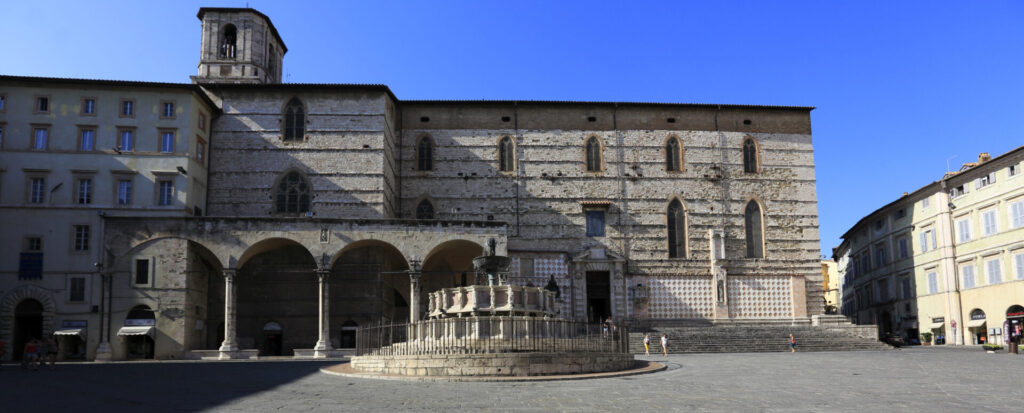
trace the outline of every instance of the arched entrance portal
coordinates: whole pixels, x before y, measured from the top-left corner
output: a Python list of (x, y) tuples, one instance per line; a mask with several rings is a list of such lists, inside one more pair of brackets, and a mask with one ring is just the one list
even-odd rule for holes
[[(237, 343), (240, 349), (261, 349), (261, 355), (271, 355), (266, 351), (272, 351), (273, 355), (292, 356), (293, 350), (311, 348), (318, 341), (319, 295), (316, 273), (317, 267), (315, 260), (306, 248), (294, 241), (280, 238), (275, 238), (262, 241), (252, 246), (245, 254), (235, 282), (237, 290), (237, 312), (236, 325)], [(281, 342), (268, 347), (266, 327), (269, 319), (279, 326), (287, 328), (288, 335), (279, 334), (275, 339)]]
[(472, 262), (473, 258), (484, 255), (484, 248), (475, 242), (464, 240), (451, 240), (443, 243), (435, 247), (425, 258), (422, 265), (421, 292), (419, 303), (421, 314), (425, 314), (429, 305), (428, 294), (443, 288), (471, 285), (476, 284), (476, 275)]
[(263, 328), (263, 337), (262, 344), (260, 348), (260, 352), (262, 355), (273, 356), (282, 356), (283, 330), (281, 325), (275, 322), (267, 322)]
[(34, 299), (25, 299), (18, 304), (15, 309), (13, 350), (14, 360), (21, 360), (24, 346), (29, 340), (42, 338), (43, 311), (44, 309), (43, 304)]

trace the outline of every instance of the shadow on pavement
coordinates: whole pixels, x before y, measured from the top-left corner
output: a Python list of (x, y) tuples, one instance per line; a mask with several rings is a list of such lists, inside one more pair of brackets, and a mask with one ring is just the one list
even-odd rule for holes
[(54, 372), (41, 367), (38, 371), (24, 370), (14, 365), (5, 365), (0, 372), (0, 387), (3, 399), (0, 403), (0, 412), (40, 411), (193, 411), (215, 408), (231, 401), (271, 389), (280, 385), (317, 374), (321, 367), (337, 364), (338, 360), (325, 361), (184, 362), (93, 364), (58, 364)]

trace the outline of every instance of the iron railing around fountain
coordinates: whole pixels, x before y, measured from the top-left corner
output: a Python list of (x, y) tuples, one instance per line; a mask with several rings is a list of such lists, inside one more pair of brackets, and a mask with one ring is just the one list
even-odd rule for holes
[(600, 353), (629, 353), (629, 329), (625, 326), (615, 326), (605, 329), (603, 324), (597, 324), (549, 318), (520, 317), (469, 317), (419, 321), (415, 323), (379, 324), (360, 327), (356, 334), (356, 356), (389, 356), (527, 352), (550, 353), (577, 352)]

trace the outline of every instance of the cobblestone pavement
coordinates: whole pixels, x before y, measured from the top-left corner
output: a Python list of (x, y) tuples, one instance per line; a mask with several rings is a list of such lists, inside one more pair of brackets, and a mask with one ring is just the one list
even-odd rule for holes
[(718, 411), (1020, 411), (1024, 403), (1024, 356), (985, 353), (980, 349), (919, 347), (895, 351), (863, 352), (713, 354), (650, 356), (652, 360), (667, 362), (669, 371), (631, 377), (553, 382), (467, 383), (384, 381), (333, 376), (318, 372), (320, 367), (337, 362), (305, 361), (95, 363), (58, 365), (56, 371), (26, 371), (8, 364), (0, 372), (0, 411), (174, 411), (391, 411), (400, 410), (599, 411), (701, 410)]

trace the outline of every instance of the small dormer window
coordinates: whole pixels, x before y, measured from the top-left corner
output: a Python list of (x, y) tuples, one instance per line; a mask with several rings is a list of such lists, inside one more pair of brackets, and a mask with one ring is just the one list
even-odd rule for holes
[(237, 30), (235, 26), (230, 24), (224, 27), (219, 49), (219, 57), (233, 59), (236, 57), (236, 50)]

